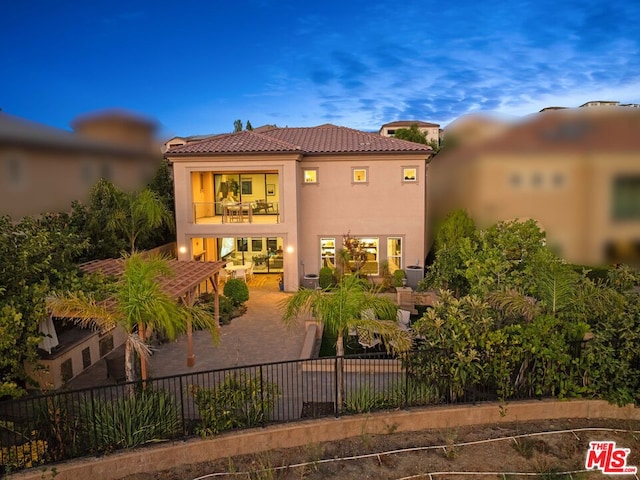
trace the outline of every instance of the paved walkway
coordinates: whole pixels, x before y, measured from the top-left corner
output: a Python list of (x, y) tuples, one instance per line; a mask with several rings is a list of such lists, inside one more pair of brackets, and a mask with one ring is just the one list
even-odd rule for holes
[(278, 275), (255, 275), (255, 279), (249, 282), (250, 296), (247, 306), (247, 312), (242, 316), (233, 319), (230, 324), (221, 326), (221, 335), (219, 344), (215, 346), (208, 331), (194, 331), (193, 339), (195, 359), (195, 366), (187, 367), (187, 350), (186, 335), (176, 341), (159, 346), (151, 359), (151, 376), (158, 377), (216, 369), (220, 369), (253, 364), (258, 364), (298, 359), (303, 345), (305, 333), (303, 322), (288, 328), (281, 322), (282, 314), (277, 304), (290, 295), (278, 290)]
[[(154, 347), (155, 352), (150, 360), (150, 375), (156, 378), (173, 375), (262, 363), (266, 363), (298, 359), (304, 342), (305, 330), (304, 322), (288, 327), (281, 322), (282, 313), (277, 304), (290, 295), (279, 291), (277, 274), (255, 275), (253, 280), (249, 281), (250, 297), (247, 303), (247, 312), (242, 316), (233, 319), (230, 324), (221, 327), (221, 335), (219, 344), (215, 346), (208, 331), (196, 331), (193, 336), (194, 344), (195, 364), (192, 368), (187, 366), (187, 350), (186, 335), (173, 342)], [(115, 384), (113, 380), (107, 377), (106, 364), (105, 360), (101, 360), (69, 382), (68, 388), (83, 388)]]

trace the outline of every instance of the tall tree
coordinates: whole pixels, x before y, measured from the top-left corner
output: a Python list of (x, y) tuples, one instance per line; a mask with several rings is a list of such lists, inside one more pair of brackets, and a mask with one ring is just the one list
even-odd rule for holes
[(172, 213), (158, 195), (149, 189), (145, 189), (139, 193), (125, 193), (119, 197), (116, 207), (106, 224), (107, 229), (121, 235), (127, 239), (131, 253), (135, 252), (138, 242), (151, 234), (158, 228), (167, 227), (173, 230), (174, 222)]
[(26, 362), (33, 363), (37, 361), (37, 347), (41, 338), (39, 327), (41, 320), (46, 318), (45, 297), (49, 288), (72, 288), (77, 282), (79, 273), (76, 263), (88, 243), (79, 235), (67, 214), (46, 214), (37, 219), (26, 217), (16, 224), (8, 217), (0, 217), (0, 397), (7, 395), (17, 396), (23, 393), (28, 380), (24, 367)]
[(250, 131), (254, 130), (253, 129), (251, 122), (248, 120), (247, 119), (245, 130)]
[(456, 210), (447, 216), (443, 223), (437, 229), (437, 233), (434, 241), (435, 261), (428, 267), (425, 278), (430, 287), (441, 289), (450, 289), (458, 296), (464, 295), (469, 289), (469, 283), (465, 276), (465, 266), (461, 251), (461, 246), (465, 239), (472, 239), (476, 233), (476, 228), (474, 222), (465, 210)]
[(153, 331), (161, 333), (172, 339), (179, 333), (185, 332), (187, 321), (192, 322), (196, 326), (208, 328), (216, 339), (217, 331), (215, 317), (210, 311), (196, 304), (180, 304), (161, 290), (158, 278), (172, 274), (167, 262), (159, 257), (143, 258), (139, 253), (125, 257), (124, 274), (115, 282), (113, 295), (101, 301), (90, 294), (86, 294), (80, 291), (62, 295), (54, 293), (47, 298), (47, 306), (56, 316), (74, 319), (80, 325), (104, 331), (116, 327), (122, 328), (127, 334), (125, 345), (125, 369), (127, 381), (135, 381), (134, 352), (138, 354), (141, 362), (142, 380), (146, 380), (146, 360), (149, 354), (147, 341)]
[(243, 129), (243, 125), (241, 120), (240, 119), (236, 119), (234, 122), (234, 132), (241, 132)]
[(403, 352), (411, 347), (412, 339), (409, 333), (401, 329), (396, 321), (397, 305), (390, 299), (380, 296), (362, 279), (355, 275), (347, 275), (338, 284), (327, 290), (301, 289), (280, 304), (283, 311), (283, 323), (288, 324), (296, 322), (302, 313), (311, 313), (321, 322), (328, 333), (337, 336), (336, 351), (338, 358), (338, 410), (342, 409), (342, 400), (344, 396), (344, 387), (342, 375), (342, 358), (344, 354), (344, 338), (349, 329), (354, 329), (361, 335), (370, 337), (375, 334), (379, 335), (388, 351)]
[(428, 143), (426, 137), (425, 133), (420, 130), (417, 123), (413, 123), (409, 128), (401, 128), (396, 130), (394, 136), (396, 138), (426, 145)]

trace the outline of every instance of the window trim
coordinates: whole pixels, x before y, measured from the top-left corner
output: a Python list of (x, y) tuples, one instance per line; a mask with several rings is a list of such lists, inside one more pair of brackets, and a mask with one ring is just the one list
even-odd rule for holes
[[(310, 167), (308, 168), (303, 168), (303, 172), (302, 181), (303, 185), (312, 185), (317, 184), (319, 183), (318, 176), (318, 168), (316, 167)], [(315, 181), (307, 181), (306, 173), (308, 172), (314, 172)]]
[[(351, 183), (354, 184), (368, 184), (369, 182), (369, 168), (368, 166), (366, 167), (351, 167)], [(364, 180), (357, 180), (356, 177), (356, 172), (362, 172), (360, 171), (364, 172)]]
[[(418, 174), (419, 170), (417, 165), (413, 166), (402, 166), (401, 169), (401, 181), (404, 183), (419, 183), (418, 180)], [(407, 171), (411, 171), (409, 170), (413, 170), (414, 175), (413, 179), (407, 177)]]
[[(320, 238), (320, 266), (321, 268), (325, 266), (325, 258), (330, 258), (333, 265), (336, 266), (336, 237), (332, 236), (324, 236)], [(327, 252), (333, 249), (333, 255), (323, 255), (323, 249), (326, 249)], [(331, 245), (324, 243), (326, 242), (332, 242)]]
[[(386, 238), (387, 250), (387, 256), (386, 260), (389, 262), (391, 258), (399, 259), (398, 264), (398, 269), (403, 269), (403, 248), (404, 238), (401, 236), (389, 236)], [(398, 240), (400, 245), (400, 255), (389, 255), (389, 250), (390, 246), (389, 244), (391, 240)]]

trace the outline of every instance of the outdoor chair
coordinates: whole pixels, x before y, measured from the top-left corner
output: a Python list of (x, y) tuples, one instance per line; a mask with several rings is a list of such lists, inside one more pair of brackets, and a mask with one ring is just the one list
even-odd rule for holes
[(261, 211), (265, 213), (275, 212), (274, 207), (274, 206), (272, 202), (268, 202), (265, 200), (256, 200), (255, 206), (254, 209), (254, 213), (256, 213)]
[(246, 268), (237, 268), (239, 269), (235, 270), (235, 278), (238, 279), (242, 278), (245, 282), (247, 281), (247, 277)]
[(246, 277), (247, 280), (251, 280), (253, 279), (253, 275), (254, 263), (250, 261), (248, 262), (246, 262), (245, 265), (247, 267), (245, 271)]

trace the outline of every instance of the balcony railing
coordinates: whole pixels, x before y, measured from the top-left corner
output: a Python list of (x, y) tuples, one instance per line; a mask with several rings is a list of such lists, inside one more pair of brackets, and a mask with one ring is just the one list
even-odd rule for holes
[(237, 223), (259, 223), (270, 224), (279, 223), (279, 202), (265, 201), (258, 200), (249, 202), (193, 202), (193, 216), (195, 224), (214, 224)]

